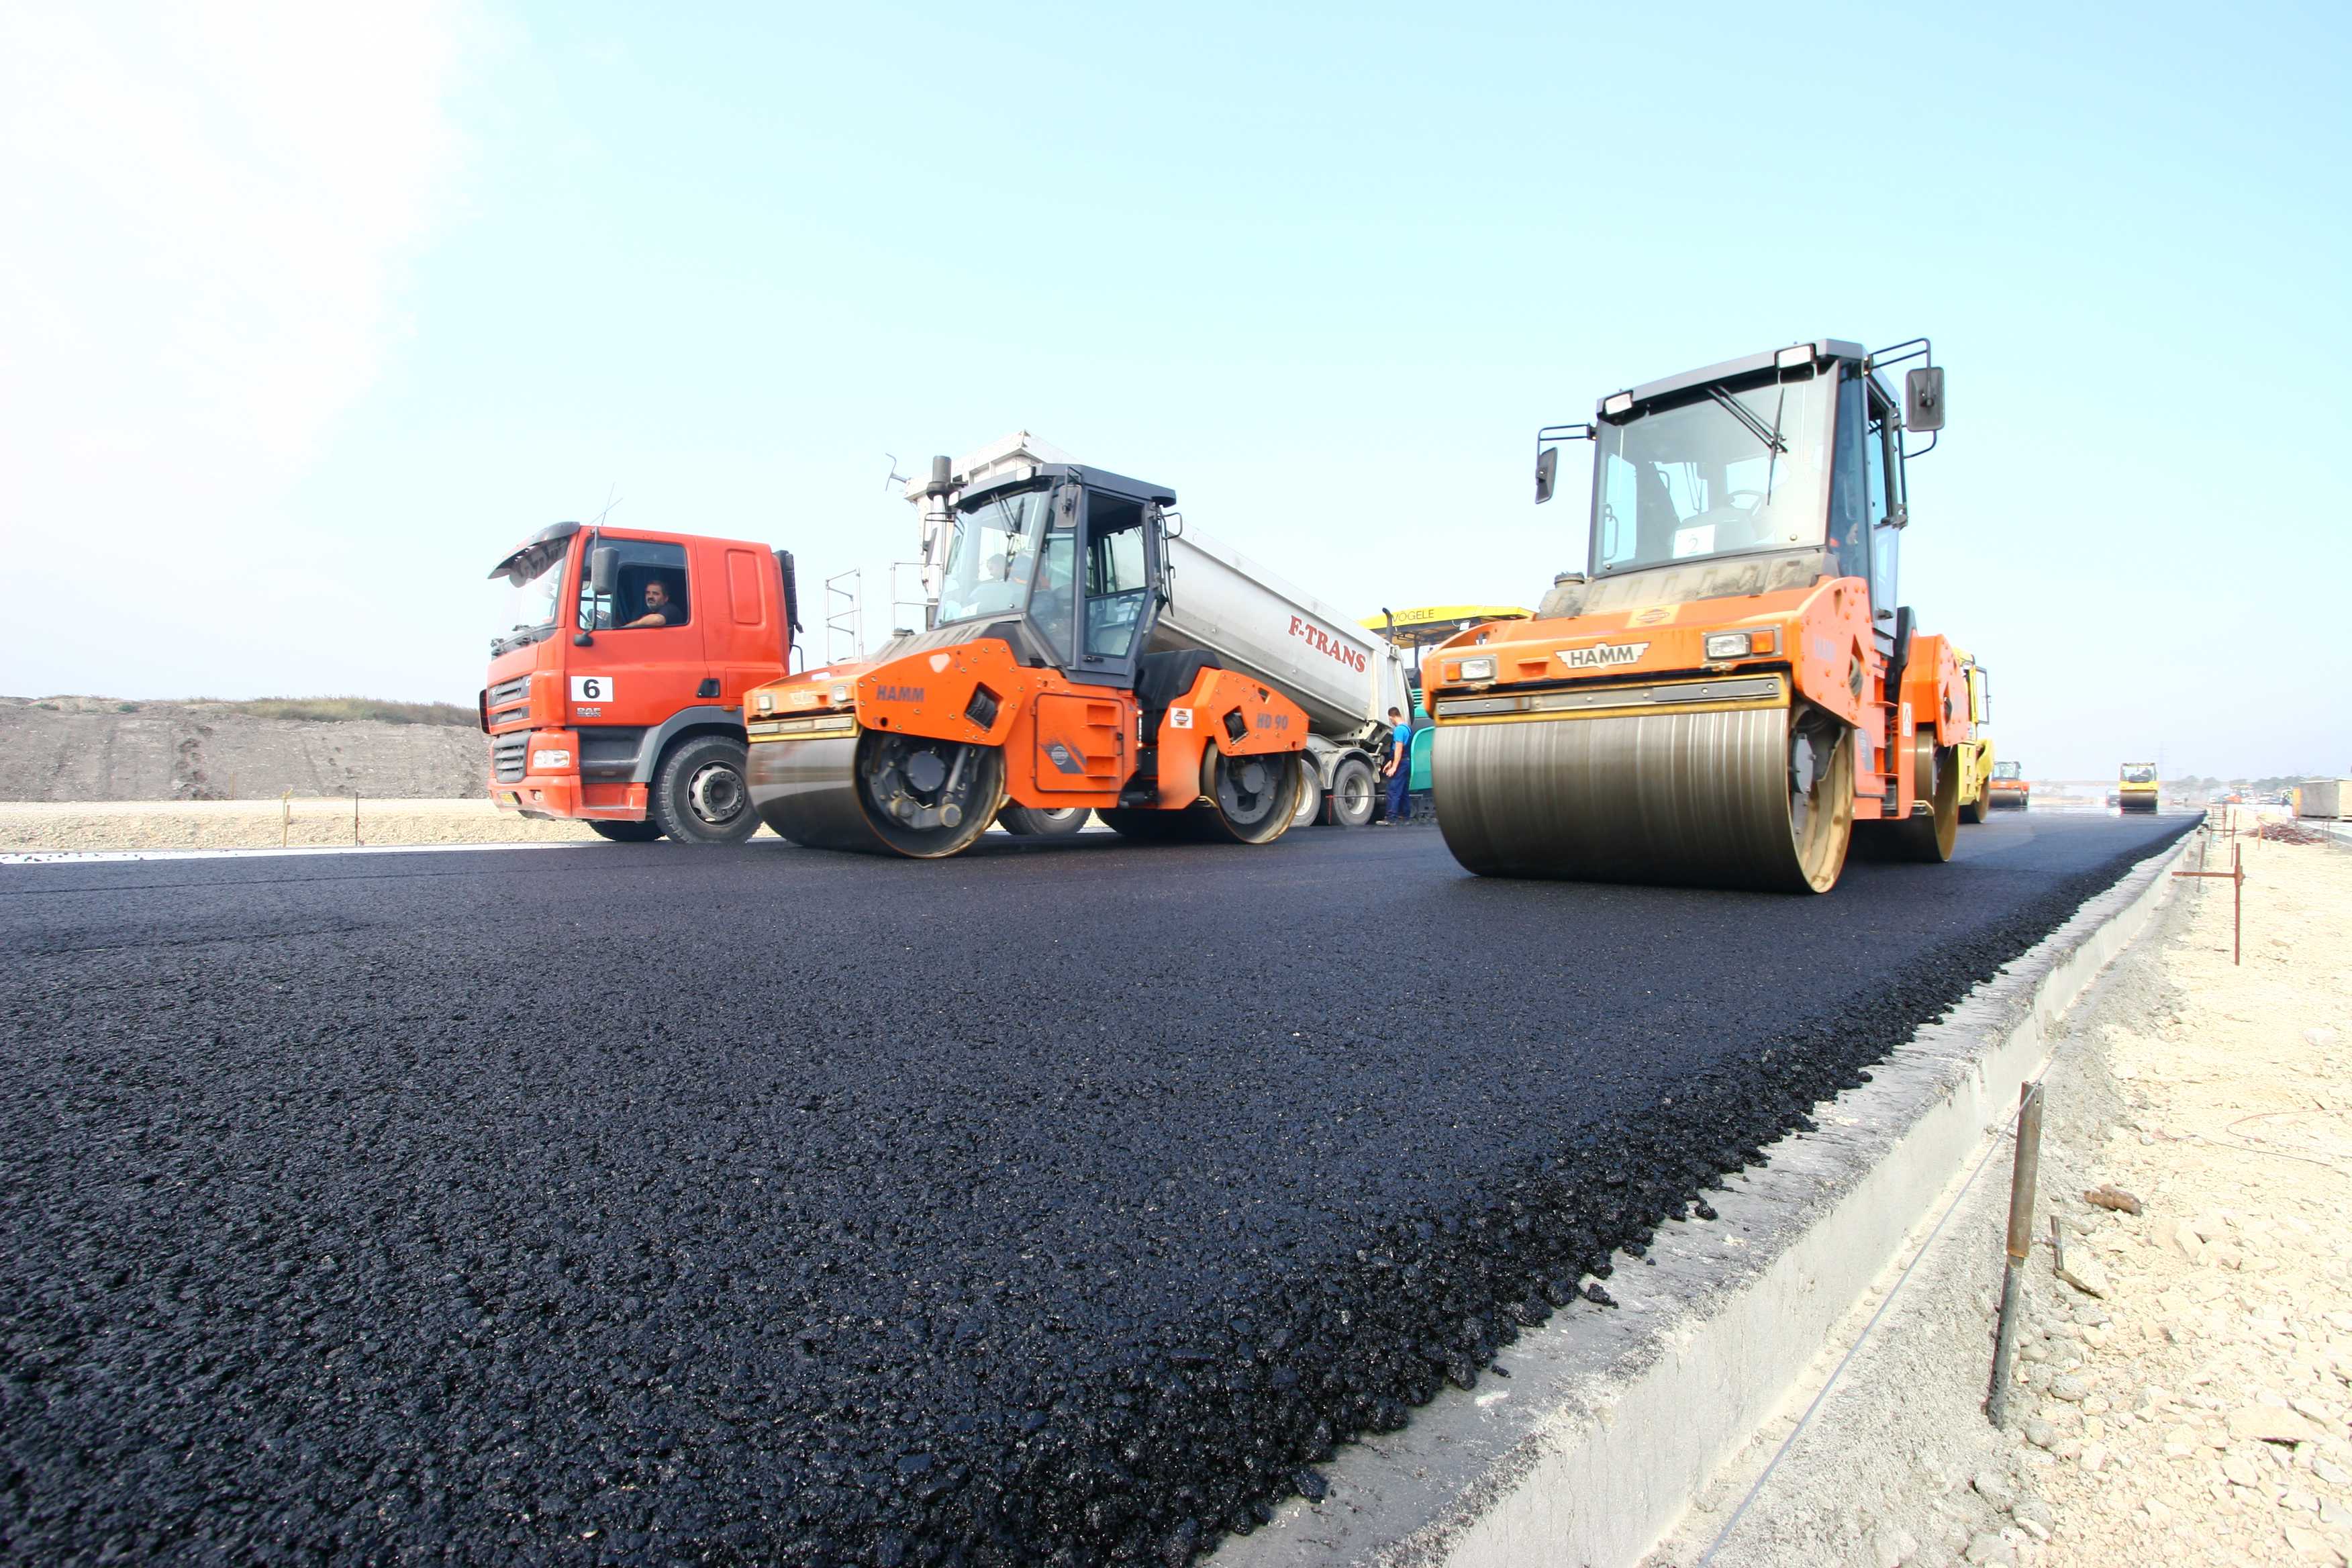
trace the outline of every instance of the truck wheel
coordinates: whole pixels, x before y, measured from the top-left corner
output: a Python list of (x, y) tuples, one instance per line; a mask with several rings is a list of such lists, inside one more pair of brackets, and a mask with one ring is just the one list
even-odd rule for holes
[(689, 739), (671, 750), (656, 771), (648, 804), (649, 820), (674, 842), (695, 844), (733, 844), (749, 837), (760, 826), (745, 779), (746, 748), (742, 742), (723, 735), (705, 734)]
[(1300, 759), (1300, 776), (1297, 805), (1295, 813), (1293, 826), (1320, 824), (1323, 820), (1324, 794), (1318, 771), (1310, 755), (1302, 752)]
[(1335, 769), (1332, 787), (1324, 804), (1321, 821), (1328, 826), (1356, 827), (1366, 826), (1372, 816), (1378, 795), (1373, 770), (1368, 762), (1360, 757), (1344, 758)]
[(662, 828), (652, 821), (592, 820), (587, 823), (593, 832), (606, 840), (621, 843), (643, 843), (656, 841), (662, 837)]
[(1080, 807), (1034, 808), (1008, 804), (998, 814), (997, 824), (1010, 834), (1025, 837), (1059, 837), (1076, 834), (1084, 828), (1091, 813)]

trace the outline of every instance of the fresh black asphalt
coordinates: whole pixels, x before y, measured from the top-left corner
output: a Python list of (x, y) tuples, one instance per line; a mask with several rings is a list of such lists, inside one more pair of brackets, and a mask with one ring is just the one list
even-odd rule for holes
[(1713, 1184), (2187, 823), (2034, 816), (1967, 828), (1952, 866), (1856, 865), (1821, 899), (1475, 879), (1459, 872), (1431, 829), (1305, 830), (1265, 848), (995, 842), (948, 864), (888, 863), (759, 841), (736, 851), (664, 847), (0, 868), (0, 1558), (47, 1562), (1182, 1563), (1304, 1490), (1333, 1446), (1483, 1374), (1501, 1345), (1556, 1310), (1605, 1311), (1607, 1258), (1685, 1212), (1705, 1225)]

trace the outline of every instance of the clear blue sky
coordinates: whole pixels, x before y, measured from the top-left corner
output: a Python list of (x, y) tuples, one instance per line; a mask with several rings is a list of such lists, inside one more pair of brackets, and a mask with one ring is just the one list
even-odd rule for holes
[(13, 15), (0, 25), (0, 184), (17, 194), (0, 241), (0, 513), (16, 603), (0, 643), (0, 690), (158, 696), (342, 692), (471, 701), (499, 605), (482, 574), (522, 533), (624, 497), (614, 521), (754, 536), (796, 550), (808, 578), (864, 565), (881, 623), (880, 565), (910, 551), (914, 520), (884, 475), (1024, 426), (1092, 461), (1173, 485), (1188, 518), (1345, 608), (1534, 598), (1583, 552), (1583, 474), (1552, 507), (1529, 505), (1530, 434), (1624, 384), (1803, 337), (1933, 338), (1949, 374), (1950, 430), (1914, 473), (1906, 595), (1995, 669), (2000, 744), (2042, 776), (2097, 774), (2160, 748), (2168, 771), (2242, 774), (2352, 767), (2352, 535), (2342, 482), (2352, 364), (2347, 307), (2349, 15), (2342, 5), (1490, 7), (705, 7), (414, 5), (362, 23), (303, 11)]

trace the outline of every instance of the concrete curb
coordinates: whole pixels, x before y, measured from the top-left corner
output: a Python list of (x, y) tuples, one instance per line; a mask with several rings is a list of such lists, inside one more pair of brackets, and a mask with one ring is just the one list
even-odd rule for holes
[(1620, 1310), (1575, 1310), (1525, 1335), (1497, 1359), (1509, 1373), (1424, 1407), (1403, 1431), (1353, 1445), (1325, 1468), (1332, 1492), (1319, 1506), (1293, 1500), (1265, 1530), (1229, 1542), (1211, 1561), (1219, 1568), (1357, 1564), (1387, 1568), (1514, 1568), (1634, 1564), (1674, 1526), (1695, 1494), (1796, 1386), (1840, 1321), (1874, 1284), (1992, 1128), (2006, 1126), (2021, 1088), (2047, 1062), (2061, 1017), (2170, 895), (2169, 869), (2190, 851), (2193, 834), (2144, 862), (1874, 1068), (1874, 1080), (1816, 1108), (1817, 1133), (1790, 1135), (1711, 1201), (1719, 1219), (1662, 1226), (1646, 1265), (1621, 1256), (1609, 1285)]

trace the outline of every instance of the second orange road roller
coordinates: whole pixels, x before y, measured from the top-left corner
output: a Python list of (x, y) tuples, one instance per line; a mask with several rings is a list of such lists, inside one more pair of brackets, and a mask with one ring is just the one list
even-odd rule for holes
[(1184, 533), (1171, 519), (1172, 491), (1078, 463), (1030, 460), (1025, 449), (959, 476), (939, 458), (929, 487), (940, 510), (936, 596), (927, 629), (898, 636), (868, 660), (810, 671), (757, 689), (748, 697), (749, 786), (754, 808), (779, 835), (808, 846), (934, 859), (963, 851), (994, 822), (1033, 835), (1046, 813), (1090, 811), (1127, 837), (1267, 844), (1308, 813), (1319, 792), (1318, 765), (1365, 773), (1384, 708), (1403, 701), (1402, 662), (1395, 651), (1235, 552)]
[[(1464, 867), (1483, 874), (1822, 892), (1835, 885), (1853, 839), (1872, 837), (1891, 856), (1941, 862), (1955, 846), (1970, 696), (1948, 640), (1918, 628), (1898, 589), (1899, 543), (1911, 517), (1906, 435), (1929, 437), (1943, 426), (1943, 377), (1924, 338), (1876, 353), (1826, 338), (1766, 352), (1608, 395), (1590, 422), (1538, 433), (1537, 500), (1551, 499), (1562, 441), (1590, 438), (1595, 448), (1587, 569), (1559, 576), (1533, 619), (1470, 627), (1423, 657), (1436, 813), (1447, 847)], [(1886, 373), (1915, 360), (1898, 392)]]

